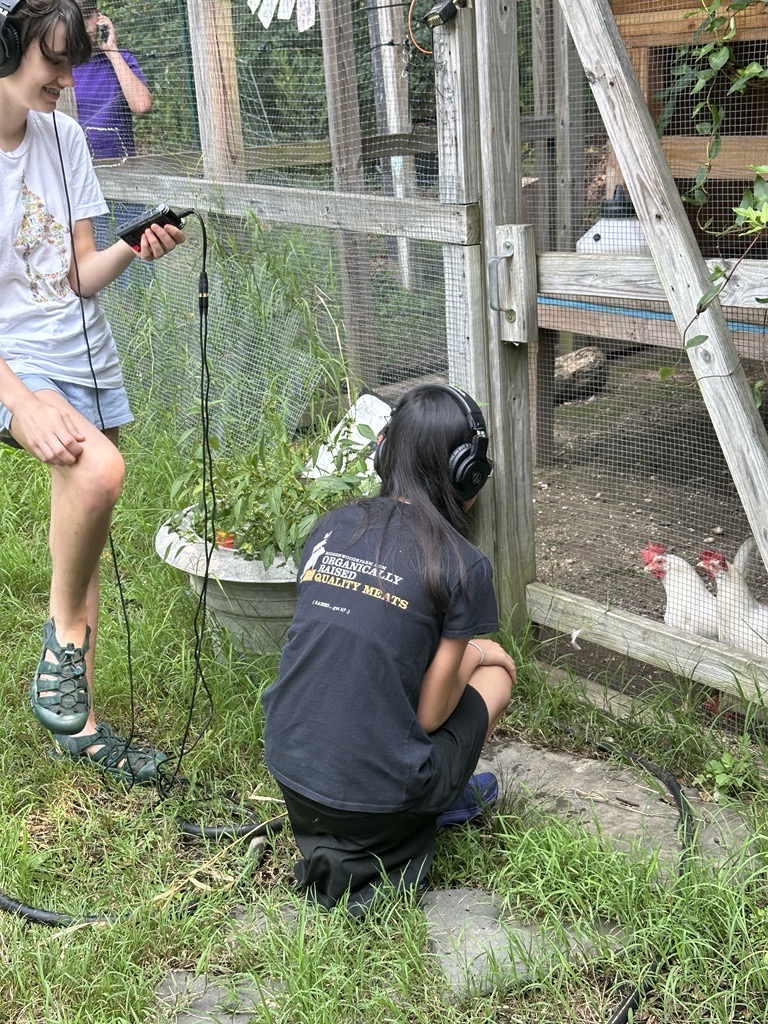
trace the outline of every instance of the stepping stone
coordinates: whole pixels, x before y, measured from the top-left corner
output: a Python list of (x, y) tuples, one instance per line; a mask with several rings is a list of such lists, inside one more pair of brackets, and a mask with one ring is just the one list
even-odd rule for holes
[[(672, 796), (660, 780), (630, 763), (625, 767), (617, 760), (598, 760), (573, 754), (537, 749), (519, 741), (501, 740), (488, 745), (478, 766), (478, 770), (490, 770), (499, 778), (501, 792), (514, 804), (517, 797), (523, 806), (534, 804), (544, 812), (581, 824), (586, 830), (604, 837), (614, 849), (647, 859), (650, 853), (657, 854), (664, 879), (668, 883), (674, 879), (680, 862), (681, 846), (678, 835), (680, 816)], [(719, 867), (738, 863), (740, 854), (750, 842), (749, 830), (737, 810), (704, 801), (696, 789), (683, 790), (691, 806), (695, 819), (697, 852)]]
[(452, 993), (457, 997), (488, 994), (500, 985), (505, 988), (544, 977), (563, 957), (588, 956), (597, 949), (603, 936), (616, 945), (619, 940), (617, 932), (601, 923), (594, 925), (575, 925), (555, 931), (503, 917), (500, 899), (485, 890), (463, 888), (429, 892), (421, 899), (427, 922), (428, 948), (437, 958)]
[(278, 1009), (276, 996), (283, 986), (270, 980), (263, 982), (250, 977), (236, 977), (229, 979), (227, 984), (221, 984), (218, 979), (195, 975), (190, 971), (176, 970), (169, 973), (156, 989), (155, 994), (166, 1010), (176, 1011), (175, 1024), (253, 1024), (254, 1016), (263, 1014), (264, 1008)]

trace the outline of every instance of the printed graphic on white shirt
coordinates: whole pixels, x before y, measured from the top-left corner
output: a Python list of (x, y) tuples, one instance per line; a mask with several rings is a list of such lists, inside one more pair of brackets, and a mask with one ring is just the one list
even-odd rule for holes
[(42, 304), (65, 297), (71, 291), (67, 277), (68, 259), (67, 230), (46, 208), (42, 199), (27, 187), (26, 180), (21, 178), (22, 217), (19, 233), (14, 241), (15, 247), (20, 248), (33, 299)]

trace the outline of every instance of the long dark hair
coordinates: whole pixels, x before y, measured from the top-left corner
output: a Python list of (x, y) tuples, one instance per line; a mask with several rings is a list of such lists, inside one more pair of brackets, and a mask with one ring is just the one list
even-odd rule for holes
[(66, 30), (66, 54), (72, 65), (81, 64), (89, 60), (92, 54), (92, 42), (86, 29), (84, 19), (77, 0), (23, 0), (7, 19), (8, 23), (16, 28), (19, 34), (22, 55), (34, 40), (38, 40), (41, 52), (46, 59), (55, 63), (59, 55), (50, 47), (49, 41), (59, 22), (64, 23)]
[(420, 556), (420, 571), (424, 587), (434, 607), (441, 612), (447, 609), (450, 596), (449, 574), (452, 567), (459, 572), (459, 586), (465, 587), (466, 579), (459, 536), (467, 537), (469, 522), (464, 505), (455, 494), (449, 471), (449, 457), (456, 448), (472, 440), (472, 432), (466, 416), (458, 404), (446, 390), (424, 384), (413, 389), (400, 401), (389, 422), (384, 440), (379, 449), (378, 470), (382, 480), (381, 499), (390, 499), (389, 517), (394, 516), (400, 498), (409, 503), (403, 513), (408, 516), (409, 526), (415, 535)]

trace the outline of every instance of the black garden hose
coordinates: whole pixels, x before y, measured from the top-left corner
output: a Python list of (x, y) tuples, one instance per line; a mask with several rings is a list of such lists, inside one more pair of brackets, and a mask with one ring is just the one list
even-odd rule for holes
[[(35, 907), (17, 900), (0, 890), (0, 910), (17, 915), (33, 923), (56, 927), (68, 927), (85, 924), (114, 924), (122, 917), (127, 915), (127, 911), (117, 914), (102, 914), (79, 916)], [(280, 815), (263, 822), (256, 822), (235, 826), (202, 826), (177, 818), (177, 823), (182, 834), (199, 838), (220, 839), (239, 838), (248, 835), (255, 836), (273, 834), (280, 831), (288, 815)], [(186, 913), (191, 913), (200, 902), (196, 899), (186, 903), (184, 909)]]
[(282, 814), (263, 822), (254, 820), (240, 825), (212, 826), (200, 825), (177, 817), (177, 824), (182, 834), (197, 838), (220, 839), (232, 839), (244, 837), (249, 835), (256, 836), (279, 832), (287, 819), (287, 814)]
[[(596, 745), (598, 749), (613, 755), (617, 754), (635, 764), (643, 768), (662, 782), (672, 796), (679, 813), (681, 829), (681, 854), (678, 866), (677, 881), (681, 878), (687, 865), (695, 850), (695, 816), (693, 810), (678, 781), (672, 774), (651, 761), (633, 753), (619, 748), (607, 741), (602, 741)], [(646, 980), (628, 992), (618, 1007), (613, 1012), (605, 1024), (628, 1024), (630, 1017), (638, 1008), (643, 1000), (654, 988), (653, 981), (663, 965), (662, 958), (657, 958), (650, 964)]]

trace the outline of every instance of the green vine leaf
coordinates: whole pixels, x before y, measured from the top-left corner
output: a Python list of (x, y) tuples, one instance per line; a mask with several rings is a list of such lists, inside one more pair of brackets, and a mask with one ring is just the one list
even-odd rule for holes
[(684, 347), (686, 350), (694, 348), (699, 346), (704, 343), (708, 340), (708, 335), (698, 335), (690, 339), (685, 342)]
[(720, 293), (722, 291), (725, 282), (719, 281), (708, 289), (700, 299), (697, 305), (696, 311), (697, 315), (706, 310)]
[(730, 47), (724, 46), (712, 53), (709, 59), (710, 66), (714, 71), (718, 71), (724, 67), (731, 57)]

